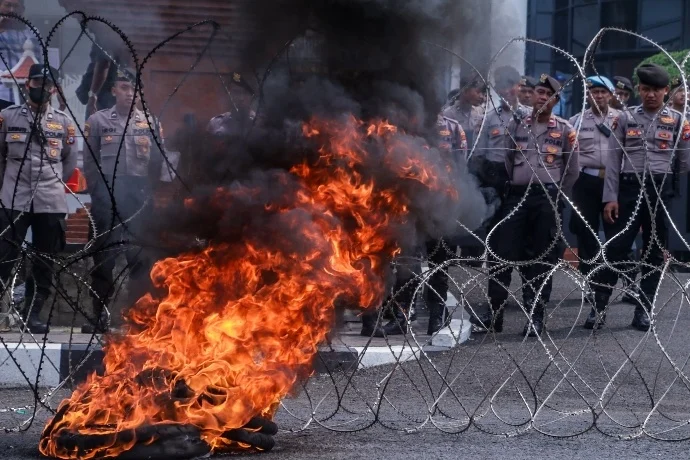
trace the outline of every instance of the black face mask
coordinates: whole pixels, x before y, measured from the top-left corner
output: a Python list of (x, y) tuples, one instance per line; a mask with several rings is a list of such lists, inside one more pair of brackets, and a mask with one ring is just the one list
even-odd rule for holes
[(29, 98), (33, 103), (38, 105), (42, 105), (48, 102), (51, 98), (51, 94), (46, 88), (36, 87), (29, 87)]

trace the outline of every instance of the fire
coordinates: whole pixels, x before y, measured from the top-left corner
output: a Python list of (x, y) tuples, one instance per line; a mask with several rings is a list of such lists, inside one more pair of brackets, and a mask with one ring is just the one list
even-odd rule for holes
[[(121, 335), (110, 337), (105, 347), (104, 375), (91, 374), (60, 406), (58, 414), (45, 428), (39, 447), (43, 455), (61, 458), (114, 457), (132, 448), (137, 441), (133, 431), (139, 427), (170, 423), (198, 426), (205, 442), (218, 452), (244, 447), (223, 438), (223, 432), (244, 426), (254, 415), (272, 416), (278, 404), (300, 379), (310, 375), (312, 361), (332, 324), (336, 302), (368, 307), (380, 304), (384, 292), (383, 275), (388, 263), (399, 251), (391, 226), (407, 221), (409, 202), (399, 189), (402, 180), (411, 180), (433, 189), (450, 191), (447, 168), (432, 167), (425, 160), (430, 148), (412, 149), (395, 127), (384, 121), (365, 123), (352, 117), (343, 122), (315, 119), (303, 125), (302, 135), (318, 146), (319, 158), (314, 164), (300, 163), (289, 171), (275, 174), (277, 188), (292, 181), (299, 186), (287, 187), (279, 203), (264, 203), (256, 210), (282, 232), (269, 237), (246, 234), (241, 241), (211, 243), (205, 250), (159, 261), (150, 272), (155, 288), (165, 293), (157, 297), (147, 293), (125, 316), (125, 330)], [(257, 192), (247, 187), (217, 188), (212, 205), (232, 209), (234, 202)], [(62, 445), (59, 440), (70, 434), (98, 436), (102, 443), (99, 449), (85, 450)], [(374, 167), (389, 170), (391, 180), (379, 185), (367, 172)], [(192, 197), (184, 202), (186, 208), (201, 206)]]

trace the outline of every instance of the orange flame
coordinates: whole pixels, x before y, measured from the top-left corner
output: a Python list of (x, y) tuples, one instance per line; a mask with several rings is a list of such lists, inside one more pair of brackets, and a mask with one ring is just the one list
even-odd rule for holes
[[(342, 301), (352, 305), (373, 306), (381, 302), (384, 290), (383, 275), (389, 261), (399, 252), (390, 225), (406, 221), (409, 204), (396, 185), (402, 180), (413, 180), (433, 189), (448, 189), (446, 169), (427, 166), (428, 148), (413, 149), (400, 138), (396, 127), (380, 120), (366, 125), (352, 117), (344, 122), (313, 120), (303, 125), (303, 136), (318, 143), (320, 156), (314, 164), (300, 163), (283, 176), (297, 178), (299, 186), (279, 204), (267, 203), (262, 208), (284, 232), (269, 239), (246, 235), (244, 242), (212, 244), (200, 252), (157, 261), (150, 274), (155, 287), (167, 292), (158, 299), (147, 293), (126, 315), (124, 334), (110, 337), (104, 349), (104, 375), (91, 374), (60, 407), (58, 416), (46, 426), (39, 446), (43, 455), (67, 459), (76, 458), (114, 457), (132, 448), (137, 439), (131, 435), (126, 443), (119, 434), (147, 425), (178, 423), (194, 425), (201, 430), (203, 439), (217, 452), (239, 447), (222, 436), (224, 432), (243, 426), (253, 417), (260, 414), (271, 417), (281, 399), (287, 395), (298, 380), (311, 374), (312, 362), (333, 321), (335, 303)], [(108, 440), (101, 450), (76, 452), (59, 444), (61, 434), (98, 435)], [(241, 194), (254, 194), (255, 190), (237, 188), (216, 190), (213, 205), (230, 209)], [(397, 179), (383, 188), (365, 174), (372, 161), (390, 170)], [(172, 396), (182, 386), (193, 394), (182, 399)], [(383, 154), (377, 160), (369, 153), (373, 145)], [(199, 205), (190, 197), (183, 204), (190, 209)]]

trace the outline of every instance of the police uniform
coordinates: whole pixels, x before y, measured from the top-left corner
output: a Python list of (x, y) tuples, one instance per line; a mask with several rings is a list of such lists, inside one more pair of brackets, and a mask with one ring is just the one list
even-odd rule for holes
[[(529, 114), (518, 124), (513, 122), (509, 130), (512, 135), (512, 148), (507, 152), (505, 161), (510, 183), (508, 191), (496, 217), (496, 221), (505, 220), (494, 228), (487, 242), (491, 254), (492, 270), (488, 292), (493, 313), (492, 323), (484, 324), (499, 333), (502, 329), (503, 308), (508, 296), (512, 267), (502, 265), (501, 259), (511, 262), (519, 261), (524, 253), (535, 254), (540, 260), (531, 260), (527, 267), (527, 289), (531, 291), (530, 297), (536, 300), (528, 308), (532, 309), (532, 329), (528, 321), (523, 333), (531, 335), (540, 334), (543, 328), (545, 300), (543, 291), (537, 295), (538, 287), (549, 279), (548, 272), (557, 262), (558, 225), (560, 221), (559, 188), (564, 194), (569, 194), (579, 174), (579, 162), (575, 131), (566, 120), (552, 115), (546, 123), (540, 123)], [(543, 75), (538, 85), (549, 88), (556, 94), (560, 89), (560, 84), (550, 76)]]
[[(115, 105), (111, 108), (99, 111), (90, 116), (86, 123), (84, 132), (86, 144), (84, 155), (84, 171), (92, 201), (91, 211), (96, 225), (96, 243), (93, 250), (94, 268), (91, 274), (94, 313), (100, 321), (99, 325), (103, 330), (107, 321), (107, 315), (103, 307), (107, 305), (114, 292), (113, 272), (117, 255), (117, 246), (122, 242), (141, 241), (145, 231), (143, 225), (152, 194), (152, 185), (159, 181), (164, 164), (159, 144), (163, 142), (162, 129), (156, 120), (135, 107), (131, 116), (119, 114)], [(140, 248), (133, 244), (126, 244), (125, 255), (128, 263), (130, 301), (136, 301), (144, 292), (149, 268)], [(133, 71), (118, 72), (117, 80), (133, 81), (134, 77)], [(84, 332), (91, 332), (93, 328), (88, 325), (83, 328)], [(152, 135), (152, 127), (158, 142)]]
[[(68, 212), (64, 182), (72, 175), (78, 157), (72, 147), (75, 141), (75, 126), (71, 118), (65, 113), (52, 107), (48, 101), (43, 112), (36, 114), (28, 103), (10, 106), (0, 112), (0, 227), (2, 234), (0, 241), (0, 281), (8, 282), (29, 227), (33, 230), (31, 247), (38, 253), (32, 260), (31, 275), (26, 284), (26, 288), (25, 317), (29, 330), (35, 333), (44, 333), (48, 331), (47, 325), (39, 320), (39, 313), (51, 290), (53, 263), (50, 259), (65, 247), (65, 216)], [(44, 77), (43, 65), (37, 64), (30, 68), (30, 79)]]
[[(620, 112), (610, 107), (604, 115), (596, 108), (590, 108), (571, 118), (569, 123), (579, 130), (578, 138), (580, 169), (580, 174), (573, 188), (573, 202), (579, 214), (572, 210), (569, 229), (576, 235), (579, 261), (578, 269), (586, 278), (594, 267), (595, 259), (601, 247), (598, 235), (601, 222), (606, 229), (609, 224), (602, 219), (603, 206), (602, 200), (604, 184), (606, 157), (611, 154), (616, 145), (616, 139), (613, 133), (617, 128)], [(594, 76), (586, 79), (588, 88), (603, 88), (612, 93), (614, 85), (605, 77)], [(594, 308), (584, 326), (591, 329), (594, 325), (596, 318)]]
[[(690, 139), (690, 125), (679, 112), (664, 107), (655, 113), (648, 113), (642, 106), (629, 108), (621, 113), (615, 134), (620, 144), (607, 158), (603, 199), (604, 203), (617, 202), (619, 207), (618, 217), (608, 230), (607, 239), (616, 238), (609, 241), (606, 248), (606, 261), (620, 270), (640, 228), (642, 227), (644, 263), (642, 267), (641, 302), (636, 305), (632, 326), (645, 332), (650, 327), (648, 311), (660, 280), (660, 270), (664, 262), (663, 251), (667, 248), (668, 228), (661, 204), (668, 206), (673, 193), (671, 173), (687, 172), (690, 158), (688, 147)], [(603, 314), (619, 275), (615, 270), (606, 269), (599, 272), (595, 307)], [(640, 83), (656, 87), (666, 87), (669, 83), (668, 73), (661, 67), (651, 64), (638, 66), (637, 73)], [(638, 207), (638, 198), (641, 194), (646, 195)]]
[[(477, 176), (482, 187), (491, 189), (497, 202), (494, 206), (498, 207), (503, 199), (509, 178), (505, 163), (505, 159), (510, 140), (508, 127), (529, 115), (532, 109), (518, 102), (514, 110), (501, 101), (501, 105), (488, 113), (484, 121), (484, 125), (478, 135), (477, 147), (476, 151), (470, 160), (470, 171)], [(519, 85), (525, 84), (525, 79), (513, 68), (509, 66), (503, 66), (496, 69), (494, 76), (495, 89), (499, 91)], [(498, 222), (494, 219), (490, 219), (485, 225), (484, 234)], [(517, 269), (522, 279), (525, 279), (526, 273), (523, 266), (518, 266)], [(480, 325), (484, 323), (473, 316), (469, 319), (473, 324)], [(526, 298), (528, 291), (524, 289), (523, 294)], [(525, 298), (525, 304), (530, 303), (530, 299)]]

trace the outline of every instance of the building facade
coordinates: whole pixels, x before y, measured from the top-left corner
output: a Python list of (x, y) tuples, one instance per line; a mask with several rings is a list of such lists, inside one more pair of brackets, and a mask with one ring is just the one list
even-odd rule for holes
[[(592, 40), (602, 28), (617, 28), (633, 31), (651, 40), (669, 52), (690, 48), (690, 0), (529, 0), (527, 14), (527, 36), (553, 45), (571, 54), (582, 64), (587, 48)], [(617, 75), (631, 77), (634, 69), (641, 60), (660, 51), (655, 45), (641, 38), (618, 31), (609, 31), (604, 34), (596, 45), (596, 52), (584, 70), (610, 76)], [(546, 73), (566, 79), (576, 72), (572, 61), (562, 53), (542, 45), (529, 43), (526, 48), (526, 73), (533, 75)], [(572, 85), (571, 91), (564, 94), (567, 101), (565, 115), (570, 115), (580, 110), (582, 98), (580, 85)]]

